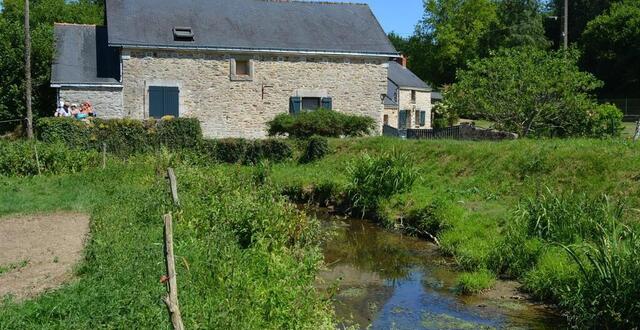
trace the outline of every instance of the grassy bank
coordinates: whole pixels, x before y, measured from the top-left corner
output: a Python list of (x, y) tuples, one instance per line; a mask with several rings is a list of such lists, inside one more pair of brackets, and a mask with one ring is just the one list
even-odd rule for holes
[[(592, 288), (598, 265), (590, 263), (592, 250), (603, 252), (610, 259), (620, 258), (619, 281), (637, 282), (629, 275), (639, 256), (630, 235), (638, 230), (640, 147), (621, 140), (526, 140), (503, 142), (405, 141), (383, 138), (332, 141), (333, 154), (322, 160), (308, 165), (274, 165), (272, 177), (286, 193), (297, 198), (354, 206), (350, 191), (354, 186), (353, 166), (362, 162), (363, 155), (383, 155), (393, 151), (410, 157), (413, 167), (420, 175), (409, 189), (380, 200), (371, 215), (387, 226), (411, 226), (437, 237), (443, 251), (455, 257), (462, 270), (469, 272), (461, 285), (461, 291), (476, 292), (493, 283), (487, 275), (518, 278), (535, 297), (558, 303), (573, 314), (577, 323), (628, 327), (631, 315), (622, 296), (638, 291), (603, 289), (599, 295), (595, 289), (588, 296), (584, 293)], [(610, 250), (601, 240), (607, 236), (622, 244), (618, 251)], [(625, 234), (615, 234), (612, 226), (606, 226), (610, 218)], [(609, 209), (621, 202), (625, 204), (619, 215)], [(594, 309), (606, 309), (608, 314), (591, 317)], [(600, 279), (603, 283), (608, 281), (604, 274)], [(631, 303), (631, 311), (640, 307)], [(388, 179), (398, 181), (399, 175)], [(576, 259), (568, 252), (575, 251)], [(609, 298), (603, 293), (610, 290)]]
[[(272, 187), (249, 184), (252, 178), (240, 172), (213, 167), (198, 169), (177, 166), (183, 208), (175, 211), (174, 233), (181, 307), (185, 326), (190, 329), (228, 328), (233, 329), (332, 328), (332, 314), (328, 302), (315, 293), (313, 283), (321, 258), (316, 237), (318, 223), (299, 213)], [(164, 273), (163, 239), (161, 215), (171, 210), (166, 181), (156, 173), (156, 168), (166, 168), (168, 159), (160, 160), (141, 157), (130, 160), (131, 165), (110, 164), (107, 170), (92, 170), (74, 174), (17, 178), (0, 177), (0, 215), (73, 210), (91, 214), (91, 235), (84, 260), (76, 270), (77, 280), (60, 289), (24, 303), (17, 303), (7, 296), (0, 303), (0, 329), (45, 329), (136, 328), (159, 329), (171, 327), (162, 298), (166, 292), (159, 280)]]

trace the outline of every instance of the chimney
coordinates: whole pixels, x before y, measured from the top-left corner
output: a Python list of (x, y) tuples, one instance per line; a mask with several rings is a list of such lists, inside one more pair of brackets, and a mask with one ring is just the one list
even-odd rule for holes
[(403, 54), (399, 55), (401, 56), (400, 58), (396, 58), (396, 62), (400, 64), (401, 65), (406, 68), (407, 66), (407, 62), (408, 58)]

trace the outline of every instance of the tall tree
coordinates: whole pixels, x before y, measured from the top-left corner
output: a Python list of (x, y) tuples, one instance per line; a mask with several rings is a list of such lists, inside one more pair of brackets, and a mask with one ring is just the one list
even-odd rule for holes
[(598, 107), (591, 93), (603, 84), (590, 74), (580, 71), (577, 64), (578, 52), (574, 50), (569, 52), (559, 51), (554, 52), (532, 47), (517, 47), (498, 51), (495, 55), (471, 62), (468, 69), (459, 71), (458, 80), (447, 93), (446, 103), (459, 113), (490, 120), (496, 123), (497, 128), (518, 133), (522, 136), (597, 136), (619, 132), (622, 115), (618, 109), (608, 105)]
[(453, 82), (455, 77), (455, 73), (458, 68), (465, 67), (468, 61), (475, 59), (488, 53), (486, 37), (492, 26), (495, 26), (498, 20), (497, 7), (492, 0), (425, 0), (425, 13), (423, 18), (416, 28), (416, 35), (414, 41), (414, 51), (418, 52), (423, 56), (420, 60), (424, 61), (424, 72), (417, 72), (421, 77), (426, 78), (437, 85), (441, 85)]
[(26, 114), (27, 118), (26, 129), (28, 138), (32, 140), (34, 136), (33, 129), (32, 95), (31, 59), (31, 49), (30, 26), (30, 18), (29, 11), (30, 5), (29, 0), (25, 0), (24, 15), (24, 29), (25, 51), (24, 50), (25, 58), (25, 84)]
[[(611, 6), (611, 4), (617, 2), (617, 0), (569, 0), (569, 6), (568, 29), (568, 38), (570, 43), (578, 42), (589, 21), (601, 14)], [(562, 46), (562, 18), (564, 15), (564, 0), (551, 0), (548, 4), (549, 15), (558, 17), (558, 20), (546, 20), (546, 29), (548, 38), (559, 48)]]
[(544, 16), (542, 12), (542, 5), (539, 0), (498, 0), (497, 4), (498, 22), (494, 29), (490, 33), (491, 46), (495, 49), (503, 47), (532, 46), (542, 48), (548, 47), (550, 43), (545, 35), (544, 22)]
[(588, 23), (585, 31), (582, 36), (583, 66), (605, 82), (601, 95), (613, 98), (623, 96), (640, 97), (640, 0), (627, 0), (623, 2), (613, 4), (607, 12)]
[[(31, 58), (33, 89), (33, 114), (35, 118), (46, 115), (51, 115), (55, 108), (55, 96), (54, 91), (49, 85), (51, 64), (54, 52), (53, 33), (53, 22), (93, 24), (102, 24), (104, 15), (101, 0), (81, 0), (70, 2), (63, 0), (32, 0), (30, 10), (31, 44)], [(0, 120), (20, 118), (25, 118), (26, 114), (25, 97), (25, 69), (24, 53), (25, 49), (24, 36), (24, 10), (25, 0), (4, 0), (0, 18)], [(0, 133), (15, 128), (13, 124), (0, 124)]]

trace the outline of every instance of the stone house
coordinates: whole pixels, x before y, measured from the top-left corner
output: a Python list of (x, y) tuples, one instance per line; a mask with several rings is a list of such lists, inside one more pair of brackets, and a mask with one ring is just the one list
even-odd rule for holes
[(400, 62), (393, 61), (389, 62), (388, 73), (388, 90), (384, 99), (383, 124), (396, 128), (403, 129), (413, 128), (424, 129), (432, 128), (432, 88), (418, 77), (406, 67), (406, 61), (403, 57)]
[[(55, 24), (56, 53), (52, 69), (51, 86), (57, 89), (58, 98), (73, 103), (90, 100), (99, 117), (145, 119), (162, 117), (166, 115), (199, 118), (206, 138), (232, 137), (261, 138), (266, 136), (266, 123), (280, 113), (295, 113), (322, 107), (346, 113), (373, 117), (381, 130), (383, 122), (394, 114), (384, 109), (390, 82), (399, 82), (396, 94), (392, 97), (402, 110), (430, 111), (429, 102), (423, 100), (429, 89), (426, 84), (415, 87), (415, 107), (405, 108), (413, 94), (407, 90), (403, 80), (387, 79), (398, 71), (396, 63), (400, 57), (367, 4), (260, 0), (105, 0), (106, 26)], [(406, 120), (408, 124), (422, 123), (419, 118)], [(428, 128), (430, 120), (426, 119), (423, 126)]]

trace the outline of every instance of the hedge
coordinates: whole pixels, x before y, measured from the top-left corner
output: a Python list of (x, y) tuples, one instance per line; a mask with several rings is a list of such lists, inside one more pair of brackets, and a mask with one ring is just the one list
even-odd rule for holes
[(113, 153), (123, 156), (150, 151), (163, 145), (172, 150), (197, 147), (202, 139), (202, 131), (198, 120), (191, 118), (174, 118), (159, 120), (150, 120), (142, 121), (130, 119), (95, 119), (89, 122), (84, 122), (69, 118), (42, 118), (37, 123), (36, 128), (38, 139), (44, 142), (53, 143), (62, 143), (72, 148), (79, 148), (89, 150), (100, 150), (102, 143), (106, 143), (108, 150)]
[(271, 121), (267, 123), (269, 136), (282, 136), (287, 135), (294, 138), (308, 138), (314, 135), (329, 137), (354, 137), (367, 135), (375, 128), (375, 121), (372, 117), (349, 115), (329, 110), (315, 110), (317, 111), (305, 112), (295, 115), (285, 114), (281, 114), (277, 116)]
[(95, 119), (90, 122), (84, 122), (68, 118), (42, 118), (37, 123), (36, 130), (38, 139), (43, 142), (65, 145), (70, 148), (85, 150), (100, 151), (104, 142), (109, 152), (123, 157), (152, 151), (164, 146), (171, 150), (189, 150), (195, 152), (208, 162), (239, 163), (250, 165), (256, 164), (263, 160), (279, 162), (292, 158), (293, 150), (286, 141), (275, 139), (259, 140), (231, 139), (209, 140), (203, 139), (201, 126), (197, 119), (187, 118), (167, 118), (160, 120), (150, 120), (142, 121), (130, 119)]

